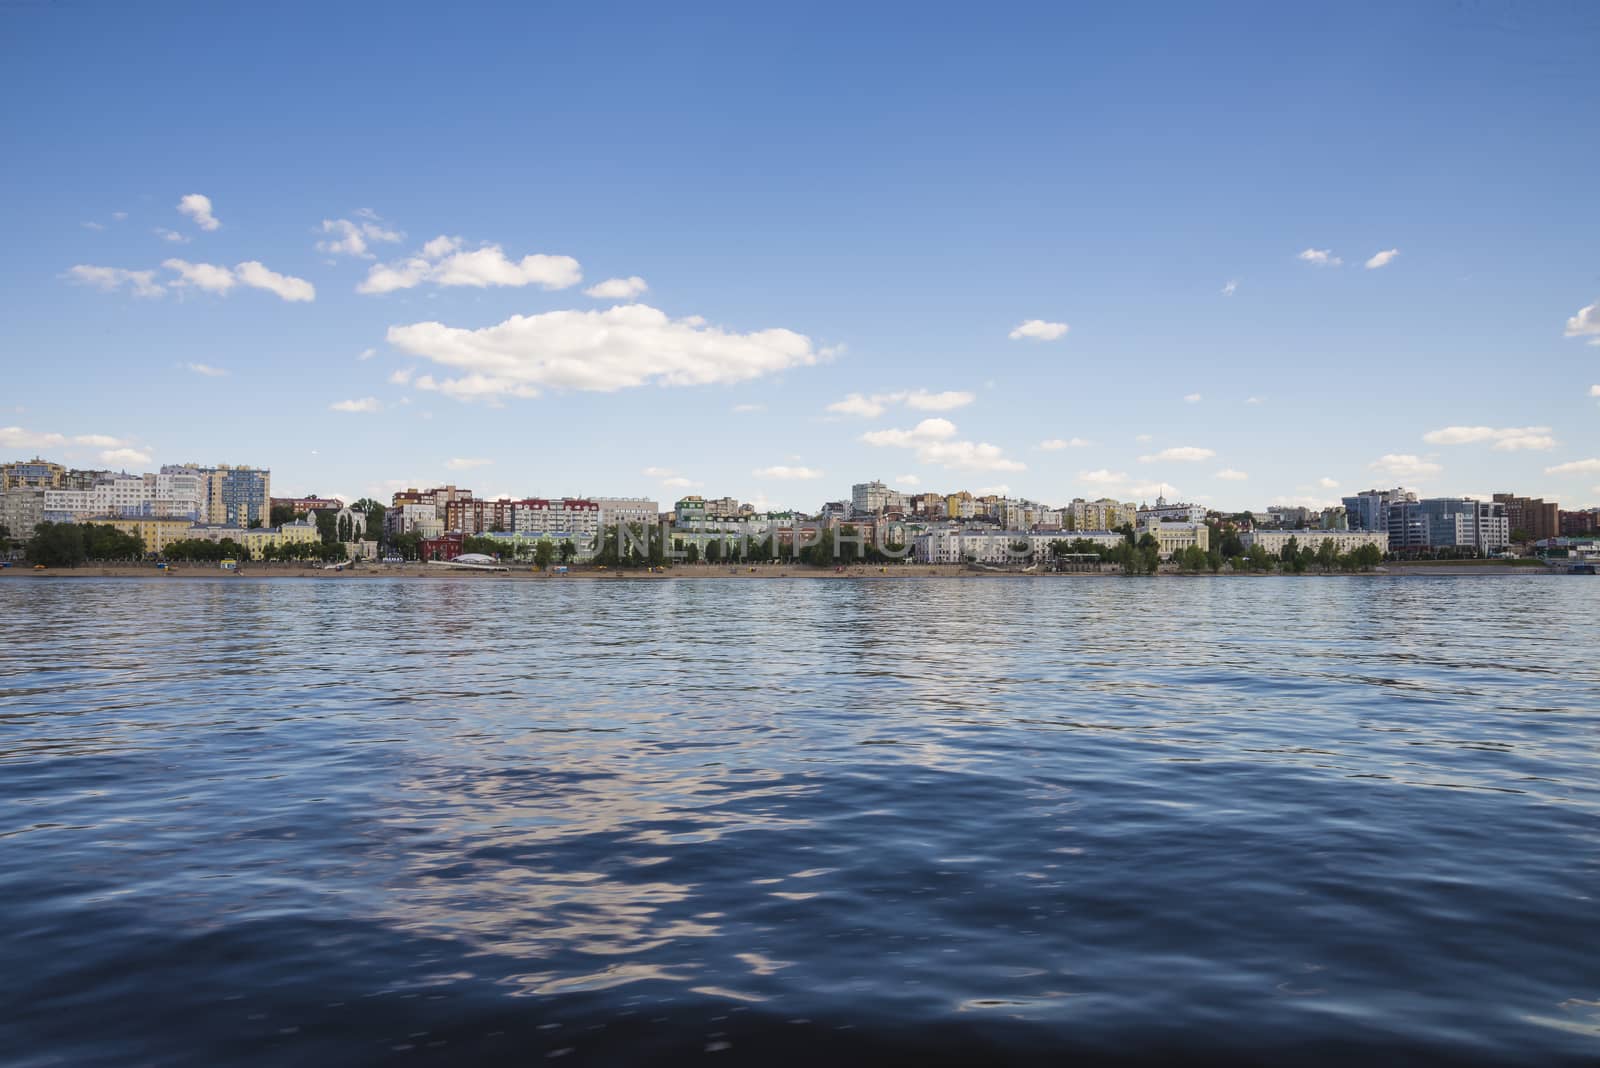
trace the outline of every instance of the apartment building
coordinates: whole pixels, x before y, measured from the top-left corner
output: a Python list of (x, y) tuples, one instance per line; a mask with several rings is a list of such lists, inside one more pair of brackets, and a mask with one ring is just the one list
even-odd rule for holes
[(1206, 512), (1205, 506), (1197, 504), (1169, 502), (1162, 496), (1158, 496), (1154, 505), (1147, 506), (1141, 505), (1136, 512), (1136, 525), (1142, 526), (1149, 521), (1173, 522), (1195, 524), (1203, 524)]
[(1408, 553), (1447, 548), (1467, 548), (1485, 554), (1504, 550), (1510, 543), (1510, 528), (1504, 503), (1479, 501), (1469, 498), (1432, 498), (1420, 500), (1391, 501), (1388, 508), (1390, 551)]
[(1557, 502), (1519, 496), (1509, 493), (1494, 493), (1492, 500), (1505, 506), (1507, 520), (1510, 530), (1526, 532), (1530, 541), (1539, 541), (1560, 536), (1560, 510)]
[(1367, 531), (1307, 529), (1257, 529), (1239, 535), (1240, 541), (1246, 550), (1257, 544), (1274, 557), (1279, 557), (1290, 540), (1295, 540), (1298, 548), (1308, 548), (1315, 552), (1324, 544), (1332, 543), (1340, 554), (1348, 553), (1365, 545), (1370, 545), (1387, 554), (1390, 538), (1386, 531)]

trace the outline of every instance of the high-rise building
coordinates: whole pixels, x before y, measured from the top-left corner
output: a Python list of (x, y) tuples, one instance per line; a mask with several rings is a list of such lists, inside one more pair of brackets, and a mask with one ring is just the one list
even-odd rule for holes
[(1494, 493), (1493, 501), (1504, 503), (1510, 530), (1526, 532), (1530, 541), (1538, 541), (1560, 536), (1560, 509), (1556, 502), (1547, 502), (1542, 499), (1521, 497), (1508, 493)]
[(660, 506), (656, 500), (641, 498), (591, 498), (599, 508), (599, 526), (605, 530), (620, 525), (653, 527), (659, 522)]
[(31, 460), (0, 464), (0, 492), (16, 489), (60, 489), (67, 473), (64, 466), (36, 457)]
[(1352, 530), (1385, 531), (1389, 529), (1388, 509), (1394, 501), (1413, 502), (1417, 500), (1416, 494), (1401, 487), (1387, 490), (1372, 489), (1341, 499), (1347, 515), (1348, 528)]
[(1510, 543), (1510, 530), (1504, 503), (1479, 501), (1469, 498), (1430, 498), (1428, 499), (1391, 501), (1388, 508), (1390, 550), (1397, 552), (1413, 552), (1444, 548), (1468, 548), (1487, 554), (1504, 550)]
[(1590, 535), (1600, 532), (1600, 507), (1583, 510), (1560, 510), (1559, 515), (1560, 536), (1571, 537)]
[(869, 482), (852, 485), (851, 509), (854, 515), (874, 515), (886, 510), (892, 491), (882, 481), (874, 480)]

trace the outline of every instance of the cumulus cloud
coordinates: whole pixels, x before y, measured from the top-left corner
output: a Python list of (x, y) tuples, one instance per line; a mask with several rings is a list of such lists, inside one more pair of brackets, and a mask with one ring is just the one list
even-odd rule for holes
[(731, 411), (736, 414), (745, 414), (758, 413), (766, 411), (766, 405), (755, 403), (743, 403), (732, 406)]
[(1565, 463), (1545, 468), (1545, 473), (1552, 475), (1587, 474), (1600, 473), (1600, 458), (1590, 458)]
[(1077, 436), (1069, 439), (1054, 438), (1041, 441), (1037, 447), (1042, 450), (1049, 451), (1057, 451), (1072, 448), (1088, 447), (1093, 443), (1088, 440)]
[(976, 394), (964, 391), (945, 391), (936, 393), (921, 389), (911, 391), (904, 391), (867, 395), (853, 392), (840, 401), (828, 405), (826, 410), (833, 413), (871, 418), (883, 414), (890, 405), (899, 404), (922, 411), (945, 411), (952, 410), (974, 403)]
[(1600, 384), (1595, 384), (1590, 387), (1589, 392), (1589, 397), (1600, 397)]
[(1369, 469), (1399, 480), (1424, 478), (1438, 474), (1443, 469), (1440, 465), (1412, 454), (1386, 454), (1368, 465)]
[(821, 470), (804, 466), (776, 465), (753, 470), (752, 474), (756, 477), (783, 480), (812, 480), (822, 478), (824, 474)]
[(896, 483), (910, 487), (916, 487), (920, 485), (921, 481), (919, 477), (913, 474), (898, 475), (895, 479)]
[(220, 227), (220, 223), (213, 213), (212, 201), (207, 196), (196, 193), (183, 196), (177, 206), (179, 212), (191, 218), (203, 231), (215, 231)]
[(1238, 284), (1236, 280), (1230, 280), (1223, 286), (1221, 291), (1222, 295), (1230, 297), (1235, 294)]
[(12, 449), (46, 449), (72, 445), (100, 448), (111, 448), (128, 445), (123, 439), (103, 434), (85, 434), (70, 436), (55, 432), (32, 431), (19, 426), (0, 427), (0, 447)]
[(169, 243), (182, 244), (188, 243), (191, 239), (186, 235), (180, 232), (166, 228), (157, 227), (152, 230), (153, 233)]
[(1400, 253), (1398, 249), (1381, 250), (1365, 261), (1364, 267), (1369, 270), (1382, 268), (1392, 262)]
[(1155, 453), (1139, 457), (1141, 463), (1165, 462), (1199, 462), (1213, 457), (1217, 454), (1211, 449), (1191, 446), (1170, 447)]
[(1228, 468), (1220, 470), (1216, 473), (1215, 477), (1219, 479), (1231, 481), (1243, 481), (1248, 479), (1248, 474), (1239, 470)]
[(323, 219), (320, 230), (326, 237), (316, 243), (317, 250), (332, 255), (343, 255), (368, 259), (376, 258), (369, 248), (372, 242), (393, 243), (400, 241), (404, 235), (384, 222), (378, 215), (364, 208), (355, 220), (345, 219)]
[(426, 243), (418, 253), (398, 262), (372, 266), (366, 278), (357, 288), (360, 293), (380, 294), (413, 287), (429, 282), (439, 286), (464, 286), (475, 287), (536, 285), (548, 290), (569, 288), (582, 280), (581, 270), (577, 259), (564, 255), (530, 254), (512, 261), (499, 244), (486, 244), (474, 249), (464, 249), (462, 238), (442, 235)]
[(1079, 479), (1085, 482), (1098, 485), (1118, 485), (1127, 482), (1128, 476), (1126, 472), (1114, 472), (1103, 468), (1095, 470), (1079, 472)]
[(381, 404), (375, 397), (368, 397), (339, 401), (330, 405), (330, 410), (351, 413), (372, 413), (380, 410)]
[(1203, 398), (1202, 394), (1197, 392), (1184, 395), (1183, 399), (1185, 403), (1194, 404), (1201, 402)]
[(688, 489), (699, 488), (703, 484), (682, 476), (672, 476), (663, 479), (661, 483), (662, 487), (677, 489)]
[(1066, 323), (1032, 319), (1023, 322), (1009, 332), (1008, 337), (1013, 340), (1027, 339), (1045, 341), (1058, 339), (1069, 332), (1070, 326)]
[(1338, 266), (1342, 264), (1342, 259), (1331, 254), (1331, 250), (1308, 248), (1297, 254), (1297, 258), (1305, 262), (1320, 266)]
[(267, 290), (290, 302), (309, 302), (315, 299), (315, 287), (306, 280), (273, 272), (258, 261), (246, 261), (237, 265), (235, 272), (237, 279), (244, 285)]
[(1027, 469), (1025, 464), (1004, 456), (1003, 450), (993, 444), (954, 439), (957, 431), (954, 424), (944, 418), (928, 418), (910, 429), (888, 429), (868, 432), (859, 439), (868, 445), (914, 449), (920, 462), (957, 470), (1019, 471)]
[(709, 325), (699, 317), (673, 319), (652, 306), (633, 304), (592, 311), (568, 310), (513, 317), (493, 326), (472, 330), (425, 322), (389, 328), (386, 338), (395, 349), (440, 363), (456, 376), (437, 380), (428, 374), (417, 379), (417, 386), (464, 398), (506, 395), (529, 397), (546, 388), (607, 392), (652, 383), (667, 387), (739, 382), (820, 361), (828, 352), (816, 349), (807, 336), (780, 327), (740, 334)]
[(1580, 309), (1578, 313), (1567, 319), (1564, 336), (1569, 337), (1590, 337), (1589, 344), (1600, 345), (1600, 300)]
[(415, 368), (401, 368), (391, 372), (388, 378), (388, 382), (392, 384), (404, 386), (409, 384), (415, 373)]
[(103, 451), (99, 455), (101, 461), (111, 465), (134, 466), (149, 465), (152, 461), (152, 455), (148, 452), (132, 448), (125, 447)]
[(171, 257), (163, 262), (163, 266), (179, 276), (171, 285), (182, 288), (191, 287), (220, 295), (226, 294), (238, 285), (267, 290), (290, 302), (311, 302), (315, 296), (314, 286), (306, 280), (273, 272), (258, 261), (245, 261), (233, 268), (209, 263), (195, 263)]
[(494, 460), (485, 458), (452, 458), (445, 463), (448, 469), (457, 471), (474, 469), (492, 464)]
[(678, 474), (675, 470), (654, 466), (643, 468), (641, 473), (647, 477), (656, 478), (666, 478), (673, 477)]
[(203, 363), (191, 362), (185, 365), (186, 369), (200, 375), (210, 377), (224, 377), (229, 373), (224, 369)]
[(632, 299), (646, 292), (649, 288), (644, 279), (638, 276), (630, 276), (626, 278), (619, 277), (607, 279), (585, 290), (586, 295), (599, 299)]
[(1456, 445), (1482, 443), (1492, 443), (1493, 448), (1500, 451), (1545, 450), (1556, 447), (1557, 442), (1550, 434), (1550, 427), (1497, 428), (1484, 426), (1450, 426), (1426, 433), (1422, 438), (1426, 443), (1438, 445)]
[(75, 265), (68, 270), (67, 274), (73, 281), (109, 292), (120, 290), (126, 286), (135, 296), (150, 298), (162, 296), (166, 291), (164, 286), (156, 282), (154, 270), (136, 270), (90, 265)]
[(1249, 405), (1259, 405), (1264, 403), (1264, 398), (1252, 395), (1252, 396), (1247, 397), (1245, 403)]
[(366, 361), (372, 359), (377, 353), (377, 349), (369, 347), (363, 350), (357, 356), (357, 361)]
[(1336, 489), (1341, 485), (1338, 481), (1325, 476), (1318, 479), (1318, 485), (1324, 489)]

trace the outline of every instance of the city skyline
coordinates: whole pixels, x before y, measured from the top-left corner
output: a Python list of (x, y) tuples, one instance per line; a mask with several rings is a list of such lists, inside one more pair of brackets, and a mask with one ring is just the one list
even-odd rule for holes
[[(18, 310), (0, 327), (11, 385), (0, 405), (0, 461), (41, 455), (76, 466), (147, 470), (189, 459), (270, 465), (274, 494), (388, 498), (406, 485), (471, 484), (482, 496), (730, 494), (764, 507), (809, 509), (868, 477), (908, 492), (971, 490), (1039, 500), (1180, 498), (1231, 512), (1274, 504), (1331, 505), (1362, 489), (1403, 485), (1433, 497), (1518, 493), (1584, 509), (1600, 500), (1600, 277), (1583, 227), (1600, 146), (1573, 133), (1600, 82), (1569, 12), (1520, 11), (1508, 25), (1440, 6), (1403, 11), (1202, 13), (1024, 12), (1003, 21), (905, 27), (885, 12), (792, 21), (771, 12), (740, 23), (643, 13), (626, 26), (578, 11), (516, 12), (493, 25), (401, 7), (381, 26), (352, 9), (327, 14), (328, 34), (290, 41), (261, 15), (231, 11), (196, 22), (106, 10), (107, 32), (64, 50), (72, 19), (48, 9), (11, 22), (4, 47), (11, 86), (50, 84), (37, 106), (0, 117), (6, 141), (32, 165), (9, 181), (14, 254), (0, 269)], [(376, 93), (425, 16), (439, 48), (472, 51), (482, 74), (391, 101)], [(243, 61), (258, 51), (296, 57), (297, 80), (280, 84)], [(370, 47), (343, 51), (336, 40), (360, 32)], [(106, 94), (120, 77), (140, 92)]]

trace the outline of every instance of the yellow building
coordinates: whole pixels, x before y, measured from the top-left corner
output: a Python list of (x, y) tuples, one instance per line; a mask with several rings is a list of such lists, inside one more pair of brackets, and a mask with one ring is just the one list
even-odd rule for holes
[(310, 522), (288, 523), (276, 528), (260, 528), (245, 530), (239, 539), (252, 559), (262, 559), (267, 549), (276, 549), (285, 544), (320, 543), (320, 535), (315, 524)]
[(111, 526), (123, 533), (142, 538), (146, 553), (162, 553), (169, 544), (192, 537), (193, 520), (186, 518), (168, 518), (136, 517), (132, 518), (113, 518), (88, 521)]
[(1140, 534), (1151, 533), (1156, 539), (1161, 559), (1168, 560), (1192, 546), (1197, 546), (1204, 551), (1209, 549), (1209, 529), (1204, 523), (1167, 523), (1151, 520), (1139, 527)]

